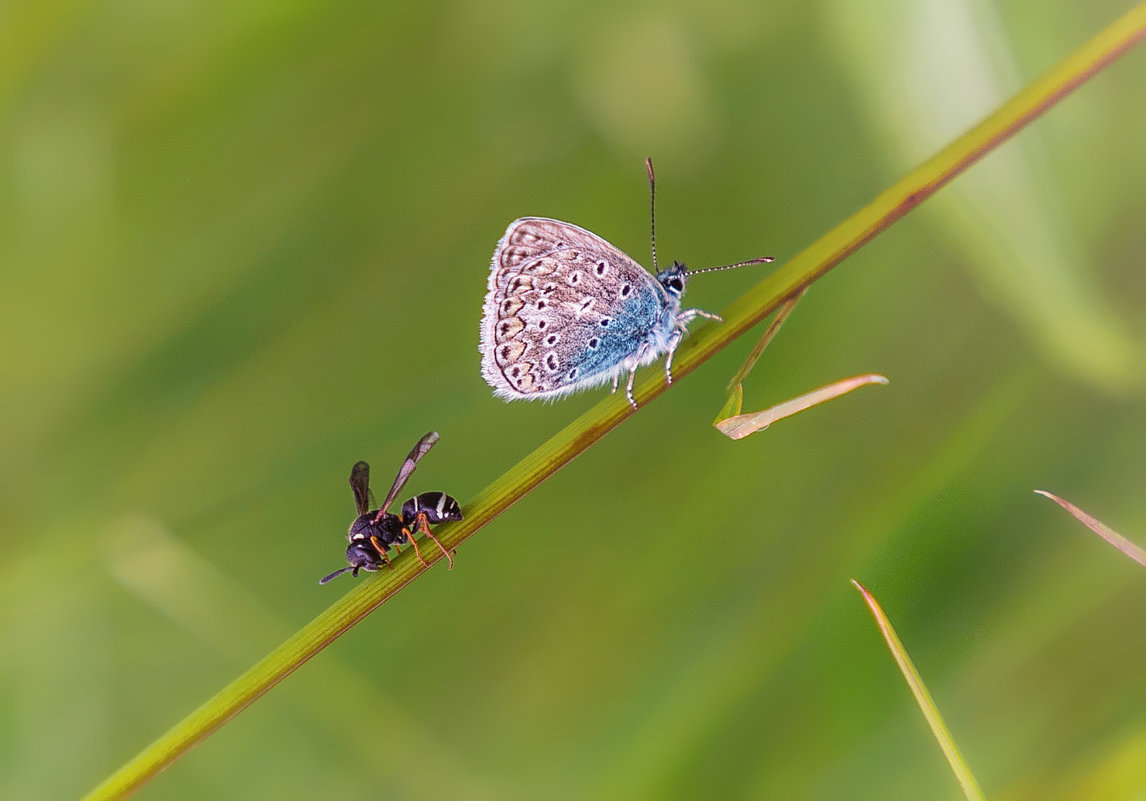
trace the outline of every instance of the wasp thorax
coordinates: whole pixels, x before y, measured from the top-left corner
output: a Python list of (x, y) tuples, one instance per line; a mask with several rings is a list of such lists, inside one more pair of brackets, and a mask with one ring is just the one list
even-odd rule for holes
[(349, 536), (351, 540), (365, 539), (378, 534), (378, 527), (375, 523), (376, 512), (371, 512), (360, 516), (354, 520), (349, 529)]

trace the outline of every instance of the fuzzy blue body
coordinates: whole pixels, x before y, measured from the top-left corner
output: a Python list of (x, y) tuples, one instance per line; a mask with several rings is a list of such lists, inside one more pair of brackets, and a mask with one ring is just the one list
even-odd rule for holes
[(591, 348), (586, 345), (572, 355), (571, 365), (580, 366), (580, 386), (590, 386), (611, 382), (619, 369), (623, 371), (645, 343), (651, 345), (646, 362), (651, 362), (663, 354), (676, 323), (676, 314), (679, 310), (679, 303), (674, 304), (661, 287), (650, 277), (650, 283), (642, 287), (616, 309), (610, 325), (600, 330), (598, 348)]

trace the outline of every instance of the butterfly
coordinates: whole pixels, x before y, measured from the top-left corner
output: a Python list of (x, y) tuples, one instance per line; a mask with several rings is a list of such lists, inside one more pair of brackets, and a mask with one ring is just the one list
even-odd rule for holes
[(666, 382), (672, 384), (672, 358), (691, 321), (699, 317), (720, 321), (720, 316), (698, 309), (682, 309), (681, 300), (689, 278), (700, 273), (774, 261), (769, 257), (699, 270), (688, 270), (681, 261), (664, 270), (656, 271), (655, 224), (655, 185), (651, 159), (645, 160), (650, 184), (654, 273), (649, 272), (627, 254), (597, 235), (571, 223), (540, 217), (525, 217), (512, 221), (493, 252), (480, 334), (483, 376), (496, 395), (507, 400), (553, 399), (610, 382), (615, 393), (622, 375), (627, 374), (626, 396), (633, 409), (639, 408), (632, 394), (636, 371), (664, 355)]

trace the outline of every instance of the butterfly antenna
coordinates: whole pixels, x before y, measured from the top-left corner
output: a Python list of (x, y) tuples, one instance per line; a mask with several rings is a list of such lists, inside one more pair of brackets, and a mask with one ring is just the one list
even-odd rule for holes
[(774, 262), (775, 258), (770, 256), (753, 259), (732, 264), (686, 271), (686, 275), (690, 277), (697, 274), (718, 271), (733, 269), (756, 264), (769, 263)]
[(650, 217), (651, 239), (652, 263), (654, 273), (658, 271), (655, 238), (655, 183), (653, 167), (651, 157), (646, 157), (646, 165), (650, 188)]

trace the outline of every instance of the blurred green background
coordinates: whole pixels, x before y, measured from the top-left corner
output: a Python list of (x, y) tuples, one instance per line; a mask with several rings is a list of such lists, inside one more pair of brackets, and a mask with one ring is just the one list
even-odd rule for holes
[[(495, 401), (479, 374), (478, 325), (491, 249), (515, 216), (552, 215), (593, 229), (647, 264), (646, 154), (657, 162), (659, 254), (697, 267), (765, 255), (790, 257), (1122, 13), (1122, 1), (715, 3), (149, 3), (42, 0), (0, 9), (0, 798), (71, 798), (87, 790), (347, 590), (351, 579), (320, 588), (316, 579), (340, 565), (353, 506), (346, 480), (352, 462), (367, 458), (384, 484), (418, 436), (434, 427), (443, 437), (407, 490), (443, 489), (464, 501), (605, 394), (600, 390), (550, 405)], [(1146, 50), (1135, 51), (814, 286), (746, 384), (746, 408), (759, 408), (847, 375), (878, 370), (891, 380), (734, 444), (709, 426), (749, 340), (728, 349), (610, 435), (460, 550), (455, 570), (434, 569), (141, 791), (139, 798), (786, 799), (959, 798), (959, 791), (849, 578), (863, 580), (892, 617), (985, 790), (995, 799), (1146, 798), (1146, 574), (1031, 490), (1044, 487), (1145, 543)], [(760, 278), (750, 268), (694, 281), (688, 304), (717, 311)]]

